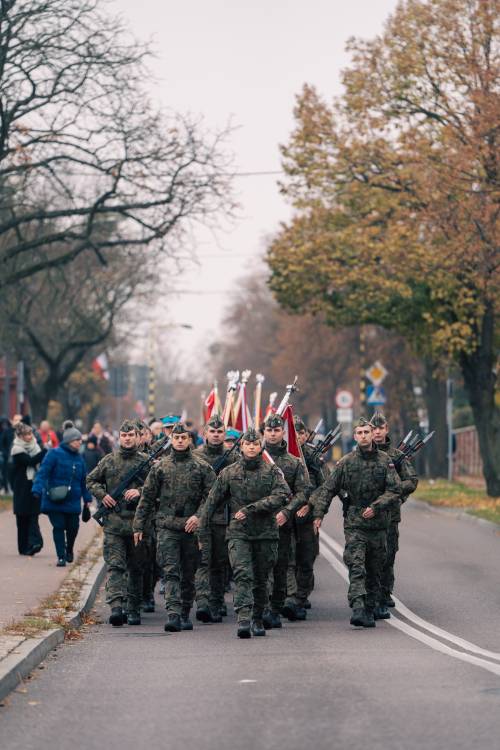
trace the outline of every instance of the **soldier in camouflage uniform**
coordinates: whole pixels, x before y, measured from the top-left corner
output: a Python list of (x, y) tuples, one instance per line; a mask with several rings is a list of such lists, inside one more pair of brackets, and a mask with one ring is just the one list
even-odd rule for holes
[(398, 475), (390, 458), (373, 443), (373, 429), (370, 423), (361, 418), (353, 433), (357, 446), (339, 461), (324, 484), (314, 492), (310, 499), (312, 504), (315, 530), (319, 530), (324, 515), (328, 512), (332, 499), (343, 491), (347, 492), (349, 503), (344, 521), (345, 544), (344, 561), (349, 570), (349, 584), (348, 599), (353, 612), (350, 621), (353, 626), (375, 627), (374, 610), (380, 604), (381, 594), (380, 581), (387, 554), (387, 533), (390, 509), (399, 499), (401, 487)]
[(267, 628), (281, 628), (281, 623), (280, 615), (284, 606), (287, 592), (287, 574), (291, 543), (293, 532), (293, 520), (296, 511), (307, 505), (307, 497), (308, 481), (304, 466), (300, 459), (287, 452), (287, 444), (284, 438), (284, 424), (282, 418), (277, 415), (272, 415), (265, 421), (264, 432), (265, 449), (282, 472), (289, 489), (290, 496), (287, 503), (278, 513), (276, 517), (279, 528), (279, 537), (278, 558), (273, 569), (273, 579), (270, 598), (270, 611), (266, 612), (264, 618), (264, 623)]
[[(226, 536), (226, 532), (228, 523), (226, 507), (222, 507), (214, 515), (211, 521), (209, 547), (209, 580), (203, 583), (209, 587), (209, 605), (212, 622), (222, 622), (222, 615), (227, 613), (224, 602), (226, 570), (229, 563)], [(238, 455), (236, 450), (225, 459), (224, 464), (216, 471), (215, 467), (225, 452), (224, 442), (226, 434), (226, 429), (223, 421), (217, 414), (210, 418), (205, 427), (205, 444), (195, 449), (194, 454), (209, 463), (217, 474), (228, 465), (233, 464)]]
[[(190, 435), (183, 423), (177, 423), (172, 430), (172, 451), (152, 468), (144, 485), (142, 495), (137, 508), (133, 524), (135, 540), (139, 543), (150, 520), (154, 518), (157, 537), (157, 558), (165, 579), (165, 603), (167, 614), (166, 631), (174, 632), (193, 629), (189, 614), (195, 595), (195, 575), (201, 559), (196, 532), (198, 528), (200, 508), (207, 497), (216, 475), (208, 464), (194, 455), (190, 447)], [(210, 619), (208, 601), (197, 597), (197, 619), (207, 623)]]
[(241, 457), (230, 466), (222, 470), (213, 487), (201, 515), (200, 537), (209, 535), (211, 520), (217, 510), (228, 504), (230, 520), (227, 531), (229, 555), (235, 582), (234, 606), (237, 613), (238, 623), (237, 636), (243, 638), (266, 635), (261, 616), (268, 601), (268, 584), (269, 574), (277, 558), (279, 533), (275, 514), (287, 503), (289, 489), (277, 467), (264, 461), (261, 454), (262, 443), (260, 434), (252, 428), (244, 433), (241, 444)]
[[(290, 621), (306, 619), (306, 609), (311, 608), (308, 598), (314, 587), (314, 563), (319, 553), (319, 535), (314, 532), (312, 510), (311, 504), (307, 503), (295, 513), (294, 526), (294, 536), (288, 573), (287, 596), (283, 609), (283, 613)], [(305, 442), (309, 433), (302, 419), (295, 417), (295, 424), (297, 437), (303, 453), (309, 477), (309, 483), (307, 491), (307, 497), (326, 481), (327, 475), (326, 467), (321, 459), (313, 456), (313, 448)]]
[[(394, 567), (396, 554), (399, 548), (399, 524), (401, 520), (401, 504), (405, 502), (410, 494), (416, 490), (418, 482), (417, 475), (413, 466), (409, 460), (405, 458), (400, 462), (395, 463), (401, 482), (401, 493), (399, 501), (392, 506), (390, 513), (387, 540), (387, 556), (381, 578), (382, 598), (381, 605), (375, 613), (376, 618), (387, 618), (388, 614), (387, 607), (393, 607), (395, 603), (391, 595), (394, 587)], [(391, 445), (388, 423), (383, 414), (376, 412), (370, 421), (373, 427), (373, 439), (379, 450), (384, 451), (393, 461), (401, 456), (402, 452)]]
[[(135, 479), (124, 494), (119, 511), (109, 514), (104, 521), (104, 559), (108, 568), (108, 576), (106, 584), (106, 600), (111, 609), (109, 621), (113, 626), (121, 626), (125, 620), (123, 609), (128, 597), (128, 614), (126, 619), (129, 625), (140, 625), (140, 608), (142, 593), (142, 575), (146, 544), (134, 545), (132, 521), (145, 477)], [(126, 419), (120, 427), (119, 444), (118, 450), (103, 457), (97, 466), (91, 471), (86, 480), (87, 487), (98, 503), (112, 509), (116, 504), (117, 498), (113, 498), (110, 494), (123, 478), (147, 457), (138, 450), (137, 441), (138, 437), (135, 422)]]
[[(141, 610), (145, 613), (153, 613), (155, 610), (154, 590), (158, 577), (156, 558), (156, 536), (153, 524), (151, 523), (148, 533), (143, 536), (144, 558), (142, 596)], [(150, 429), (141, 419), (135, 420), (138, 436), (138, 449), (146, 455), (150, 454), (152, 435)]]

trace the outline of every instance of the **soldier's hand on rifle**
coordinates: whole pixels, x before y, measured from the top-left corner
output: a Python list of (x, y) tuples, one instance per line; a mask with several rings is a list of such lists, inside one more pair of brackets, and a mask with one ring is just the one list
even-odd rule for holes
[(243, 511), (239, 510), (234, 516), (235, 520), (239, 521), (243, 521), (246, 520), (246, 515)]
[(375, 512), (373, 508), (372, 507), (368, 507), (363, 511), (362, 516), (365, 519), (370, 519), (374, 517), (375, 516)]
[(296, 516), (302, 518), (306, 516), (310, 511), (310, 508), (308, 504), (307, 504), (303, 506), (296, 512)]
[(141, 496), (140, 495), (140, 491), (137, 489), (128, 489), (124, 494), (124, 499), (128, 501), (136, 499)]
[(104, 506), (108, 508), (112, 508), (117, 504), (113, 497), (108, 494), (106, 494), (103, 499), (102, 502)]
[(143, 539), (143, 532), (134, 532), (134, 545), (137, 546)]
[(199, 525), (199, 520), (197, 516), (193, 515), (187, 519), (185, 526), (185, 532), (190, 533), (192, 533), (198, 529)]
[(279, 527), (280, 527), (287, 523), (288, 519), (288, 518), (285, 513), (281, 511), (276, 515), (276, 519)]
[(317, 534), (318, 534), (322, 523), (322, 519), (318, 518), (316, 518), (315, 520), (314, 518), (313, 525), (314, 533)]

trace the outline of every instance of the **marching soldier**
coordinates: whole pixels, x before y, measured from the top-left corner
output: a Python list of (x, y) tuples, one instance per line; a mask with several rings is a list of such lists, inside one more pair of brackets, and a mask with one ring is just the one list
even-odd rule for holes
[(237, 636), (241, 638), (266, 635), (262, 619), (263, 613), (268, 601), (268, 578), (277, 558), (279, 534), (276, 514), (287, 502), (289, 489), (277, 467), (264, 461), (262, 457), (262, 437), (253, 428), (243, 434), (241, 445), (241, 457), (233, 464), (222, 470), (213, 487), (201, 514), (200, 537), (207, 536), (210, 532), (211, 520), (215, 513), (227, 503), (229, 507), (230, 518), (227, 534), (229, 556), (235, 581), (234, 605), (238, 621)]
[[(133, 524), (135, 543), (140, 543), (150, 520), (154, 518), (157, 537), (157, 556), (165, 581), (165, 603), (167, 614), (166, 631), (193, 630), (189, 615), (195, 596), (195, 576), (199, 563), (208, 564), (201, 557), (196, 533), (199, 523), (199, 515), (202, 504), (207, 497), (215, 477), (213, 470), (206, 462), (193, 455), (190, 447), (190, 436), (186, 427), (180, 422), (173, 427), (171, 435), (172, 441), (171, 452), (152, 468), (145, 483)], [(210, 622), (208, 600), (197, 597), (197, 619), (203, 622)]]
[[(222, 622), (222, 616), (226, 614), (224, 599), (225, 588), (226, 570), (229, 563), (227, 550), (226, 533), (228, 522), (226, 508), (222, 507), (214, 513), (210, 527), (210, 539), (206, 542), (209, 546), (209, 605), (212, 622)], [(223, 465), (216, 471), (216, 467), (226, 450), (224, 446), (226, 434), (226, 429), (223, 421), (218, 414), (210, 418), (205, 427), (205, 444), (199, 447), (194, 451), (195, 455), (209, 463), (217, 474), (226, 466), (234, 463), (237, 457), (236, 450), (227, 457)]]
[[(296, 512), (294, 521), (295, 543), (292, 548), (287, 587), (287, 598), (282, 612), (290, 621), (306, 619), (306, 609), (311, 608), (308, 598), (314, 587), (314, 563), (319, 553), (319, 535), (314, 532), (312, 509), (311, 503), (307, 503)], [(309, 486), (307, 492), (307, 497), (325, 482), (327, 477), (327, 470), (320, 458), (313, 456), (313, 449), (306, 441), (309, 432), (301, 418), (295, 417), (295, 424), (297, 437), (303, 453), (309, 476)]]
[[(141, 609), (145, 613), (153, 613), (155, 609), (154, 589), (157, 581), (156, 548), (156, 539), (155, 530), (152, 522), (147, 534), (144, 535), (142, 543), (144, 547), (144, 559)], [(148, 426), (141, 419), (135, 420), (138, 436), (138, 447), (143, 453), (148, 454), (150, 453), (152, 435)]]
[[(389, 615), (387, 607), (394, 607), (395, 603), (392, 597), (394, 582), (394, 567), (396, 554), (399, 548), (399, 524), (401, 520), (401, 506), (416, 489), (418, 484), (418, 479), (414, 467), (408, 459), (405, 458), (395, 464), (401, 483), (401, 492), (399, 501), (392, 506), (389, 516), (389, 525), (387, 537), (387, 555), (382, 574), (381, 584), (382, 594), (381, 604), (375, 614), (376, 619), (387, 619)], [(389, 426), (383, 414), (376, 412), (370, 421), (373, 427), (373, 439), (378, 449), (386, 453), (393, 461), (401, 456), (402, 452), (390, 444)]]
[(402, 488), (391, 458), (373, 443), (373, 429), (370, 423), (361, 417), (354, 431), (356, 447), (339, 461), (324, 484), (314, 492), (310, 499), (313, 506), (314, 528), (318, 531), (334, 497), (344, 491), (348, 494), (347, 512), (344, 521), (345, 544), (344, 561), (349, 570), (349, 584), (348, 599), (352, 612), (350, 623), (356, 626), (375, 627), (374, 611), (381, 601), (381, 578), (387, 555), (387, 533), (390, 509), (399, 499)]
[(264, 432), (265, 448), (281, 471), (288, 486), (290, 496), (288, 502), (278, 513), (276, 517), (279, 528), (279, 536), (278, 557), (273, 570), (273, 580), (270, 601), (270, 612), (265, 613), (264, 624), (269, 628), (281, 628), (281, 623), (280, 615), (284, 606), (287, 592), (287, 574), (290, 550), (293, 531), (293, 520), (295, 512), (307, 505), (307, 491), (308, 485), (303, 464), (300, 459), (287, 452), (287, 444), (284, 438), (284, 424), (282, 418), (278, 415), (271, 415), (265, 423)]
[[(110, 624), (116, 627), (124, 624), (125, 619), (123, 609), (128, 597), (128, 613), (126, 620), (130, 626), (141, 624), (140, 609), (142, 594), (142, 576), (145, 554), (145, 545), (134, 546), (132, 522), (145, 477), (139, 478), (133, 481), (127, 490), (117, 512), (109, 513), (104, 522), (104, 558), (108, 568), (108, 576), (106, 584), (106, 600), (111, 609)], [(87, 487), (98, 502), (108, 508), (114, 508), (117, 504), (117, 499), (110, 494), (123, 478), (147, 457), (138, 450), (138, 436), (135, 422), (126, 419), (120, 427), (118, 450), (103, 457), (86, 479)]]

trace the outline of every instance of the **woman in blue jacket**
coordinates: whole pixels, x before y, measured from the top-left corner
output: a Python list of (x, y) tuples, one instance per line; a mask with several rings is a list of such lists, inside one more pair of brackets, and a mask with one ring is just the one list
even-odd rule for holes
[[(60, 446), (49, 451), (43, 460), (33, 483), (32, 494), (41, 498), (41, 512), (47, 514), (53, 527), (53, 536), (58, 560), (57, 566), (62, 567), (74, 560), (73, 549), (79, 526), (79, 519), (82, 507), (80, 502), (91, 503), (92, 497), (86, 487), (86, 466), (83, 456), (79, 453), (82, 442), (82, 435), (74, 426), (72, 422), (68, 421), (64, 425), (63, 439)], [(64, 496), (56, 500), (54, 495)], [(65, 498), (63, 487), (67, 490)]]

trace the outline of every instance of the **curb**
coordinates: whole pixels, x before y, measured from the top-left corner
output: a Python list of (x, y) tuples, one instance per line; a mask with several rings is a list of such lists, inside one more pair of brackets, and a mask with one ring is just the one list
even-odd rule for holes
[[(0, 662), (0, 700), (9, 694), (32, 671), (43, 661), (52, 650), (64, 642), (65, 632), (63, 628), (56, 628), (43, 632), (40, 637), (24, 639)], [(90, 610), (93, 605), (97, 593), (103, 581), (106, 571), (105, 563), (101, 559), (90, 570), (82, 587), (77, 608), (68, 616), (68, 624), (77, 629), (82, 623), (82, 615)]]
[(411, 498), (404, 504), (415, 508), (424, 506), (429, 511), (457, 519), (463, 521), (480, 525), (495, 531), (500, 531), (500, 524), (473, 515), (465, 511), (461, 508), (436, 506), (427, 501)]

